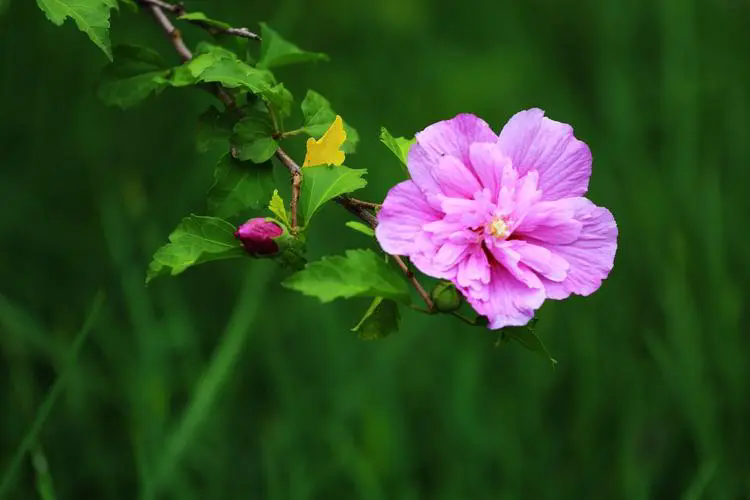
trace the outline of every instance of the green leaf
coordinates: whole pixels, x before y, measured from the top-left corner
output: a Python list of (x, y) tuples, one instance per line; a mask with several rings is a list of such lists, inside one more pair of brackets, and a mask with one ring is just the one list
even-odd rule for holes
[(38, 6), (43, 10), (50, 21), (59, 26), (69, 17), (74, 21), (79, 30), (85, 32), (94, 43), (105, 52), (108, 58), (112, 61), (112, 52), (108, 33), (109, 27), (110, 9), (116, 7), (116, 0), (37, 0)]
[(208, 205), (210, 213), (219, 217), (230, 217), (241, 213), (249, 209), (261, 209), (267, 206), (274, 187), (272, 164), (268, 162), (260, 164), (239, 161), (227, 153), (218, 163), (215, 170), (215, 181), (208, 194)]
[(279, 83), (271, 88), (270, 90), (262, 94), (278, 113), (283, 118), (290, 116), (292, 107), (294, 100), (293, 96), (289, 90), (285, 88), (284, 83)]
[(358, 221), (348, 221), (344, 224), (348, 227), (354, 230), (369, 236), (375, 236), (374, 230), (370, 227)]
[(326, 202), (331, 200), (337, 196), (354, 191), (363, 187), (368, 183), (362, 178), (366, 171), (365, 169), (353, 169), (343, 166), (317, 166), (304, 168), (300, 199), (300, 205), (302, 209), (304, 225), (306, 225), (317, 210)]
[(278, 217), (278, 219), (282, 222), (288, 227), (290, 226), (289, 216), (288, 216), (285, 205), (283, 200), (276, 189), (275, 189), (273, 193), (268, 207), (271, 212)]
[(380, 297), (376, 297), (372, 302), (362, 318), (352, 331), (357, 332), (359, 337), (364, 340), (373, 340), (385, 337), (394, 332), (398, 331), (400, 316), (398, 305), (395, 301)]
[(551, 363), (553, 367), (557, 364), (557, 360), (553, 358), (540, 338), (535, 333), (532, 326), (537, 322), (533, 318), (528, 325), (517, 327), (506, 327), (500, 330), (501, 334), (500, 341), (504, 343), (511, 341), (515, 341), (519, 343), (528, 350), (539, 353), (547, 358)]
[(208, 17), (202, 12), (191, 12), (180, 15), (177, 19), (192, 22), (199, 25), (212, 28), (215, 28), (223, 31), (231, 28), (231, 25), (224, 22), (215, 20)]
[(151, 95), (159, 93), (166, 85), (164, 78), (168, 75), (169, 70), (159, 54), (152, 50), (144, 47), (129, 45), (119, 45), (114, 48), (114, 61), (103, 69), (101, 81), (97, 90), (98, 97), (107, 104), (126, 108), (136, 105)]
[(403, 276), (384, 262), (380, 257), (370, 250), (347, 250), (345, 256), (330, 256), (306, 265), (305, 269), (296, 273), (285, 280), (282, 285), (286, 287), (317, 298), (322, 302), (328, 302), (338, 298), (346, 298), (363, 296), (388, 298), (408, 303), (409, 299), (409, 287)]
[[(307, 94), (301, 104), (304, 120), (302, 130), (309, 135), (316, 138), (320, 138), (332, 124), (336, 116), (329, 103), (323, 96), (312, 90), (308, 90)], [(348, 137), (341, 149), (345, 153), (351, 153), (355, 152), (357, 143), (359, 142), (359, 136), (355, 129), (344, 122), (344, 128)]]
[(192, 85), (199, 82), (218, 83), (229, 88), (244, 88), (256, 94), (274, 94), (273, 88), (276, 84), (272, 74), (268, 71), (253, 68), (239, 59), (235, 53), (221, 47), (203, 43), (193, 59), (176, 68), (169, 82), (175, 86)]
[(221, 144), (225, 150), (229, 148), (229, 142), (233, 132), (233, 128), (237, 118), (234, 113), (227, 111), (222, 112), (211, 106), (199, 117), (196, 135), (196, 146), (199, 152), (205, 152), (215, 143)]
[(234, 127), (233, 142), (238, 149), (239, 159), (243, 161), (250, 160), (256, 163), (262, 163), (270, 159), (274, 154), (279, 145), (273, 137), (273, 130), (272, 125), (266, 117), (254, 116), (248, 116), (239, 121)]
[(177, 275), (190, 267), (209, 261), (239, 257), (245, 255), (240, 242), (234, 236), (235, 227), (225, 220), (213, 217), (191, 215), (184, 218), (174, 231), (170, 234), (168, 243), (157, 250), (154, 255), (147, 274), (146, 284), (156, 277), (165, 274)]
[(380, 134), (380, 140), (390, 151), (394, 153), (401, 162), (404, 168), (407, 164), (408, 151), (416, 141), (416, 139), (406, 139), (402, 137), (394, 138), (385, 127), (381, 127)]
[(258, 68), (268, 68), (281, 66), (289, 64), (319, 61), (329, 61), (327, 54), (303, 51), (293, 44), (285, 40), (265, 23), (260, 23), (261, 29), (261, 39), (260, 60), (258, 63)]

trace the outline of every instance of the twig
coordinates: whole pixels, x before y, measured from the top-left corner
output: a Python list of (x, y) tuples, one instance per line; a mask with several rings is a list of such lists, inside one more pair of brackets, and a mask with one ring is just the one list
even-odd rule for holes
[(163, 7), (152, 2), (155, 0), (140, 0), (147, 3), (153, 15), (171, 39), (173, 45), (183, 61), (188, 61), (192, 59), (192, 53), (189, 48), (185, 45), (180, 32), (175, 27), (163, 11)]
[[(138, 0), (150, 8), (154, 16), (165, 32), (169, 35), (176, 50), (185, 61), (192, 59), (192, 53), (184, 43), (180, 33), (165, 14), (163, 9), (175, 14), (185, 12), (181, 5), (171, 4), (162, 0)], [(302, 179), (302, 172), (299, 166), (283, 149), (278, 147), (275, 154), (290, 172), (292, 187), (292, 198), (290, 202), (290, 214), (292, 231), (297, 232), (297, 212)], [(377, 219), (371, 210), (378, 208), (378, 204), (367, 202), (344, 196), (334, 198), (337, 202), (374, 229), (377, 225)], [(434, 305), (429, 295), (401, 257), (393, 256), (394, 260), (410, 281), (418, 293), (423, 299), (430, 313), (434, 312)], [(221, 85), (217, 84), (211, 87), (214, 94), (229, 108), (237, 107), (233, 98)], [(240, 36), (236, 31), (244, 28), (230, 29)]]
[[(212, 34), (225, 34), (260, 41), (262, 37), (245, 27), (236, 28), (232, 27), (224, 29), (200, 20), (196, 20), (188, 19), (187, 21), (200, 27), (208, 31)], [(173, 4), (163, 0), (138, 0), (142, 5), (150, 7), (158, 7), (164, 10), (179, 16), (185, 14), (185, 9), (183, 5), (179, 4)]]
[(297, 210), (300, 192), (302, 177), (301, 169), (292, 158), (288, 156), (284, 150), (279, 147), (275, 153), (281, 162), (286, 166), (290, 173), (292, 184), (292, 197), (290, 203), (290, 214), (292, 231), (296, 233), (297, 227)]
[(242, 37), (259, 41), (261, 40), (261, 37), (257, 34), (248, 30), (247, 28), (243, 27), (239, 28), (229, 28), (223, 31), (224, 33), (235, 36)]

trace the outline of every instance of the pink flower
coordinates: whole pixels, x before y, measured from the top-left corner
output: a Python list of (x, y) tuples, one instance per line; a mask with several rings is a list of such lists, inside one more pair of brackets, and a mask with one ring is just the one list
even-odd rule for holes
[(409, 257), (417, 268), (427, 275), (452, 281), (478, 313), (488, 318), (490, 329), (526, 324), (546, 298), (562, 300), (571, 294), (588, 295), (597, 290), (612, 268), (617, 245), (617, 226), (611, 213), (583, 197), (587, 190), (592, 160), (589, 148), (574, 137), (571, 126), (546, 118), (541, 109), (530, 109), (515, 114), (497, 136), (482, 119), (470, 114), (461, 114), (452, 119), (433, 124), (416, 135), (417, 142), (409, 150), (407, 165), (412, 179), (394, 186), (388, 194), (378, 215), (377, 240), (386, 252)]

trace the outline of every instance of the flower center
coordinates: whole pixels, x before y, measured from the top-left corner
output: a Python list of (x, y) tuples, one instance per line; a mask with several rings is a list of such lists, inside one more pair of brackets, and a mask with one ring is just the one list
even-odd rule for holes
[(488, 228), (489, 234), (498, 239), (503, 239), (510, 235), (510, 228), (506, 221), (501, 217), (496, 217), (489, 223)]

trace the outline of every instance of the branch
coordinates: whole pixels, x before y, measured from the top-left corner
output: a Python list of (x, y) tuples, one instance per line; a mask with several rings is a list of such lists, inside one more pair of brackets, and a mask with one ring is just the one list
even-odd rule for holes
[[(212, 25), (206, 23), (199, 20), (186, 20), (208, 31), (212, 34), (225, 34), (260, 41), (261, 37), (257, 34), (244, 27), (238, 28), (229, 27), (225, 29)], [(179, 16), (185, 14), (185, 9), (183, 5), (179, 4), (173, 4), (163, 0), (136, 0), (142, 4), (150, 8), (157, 7), (163, 10)]]
[(297, 210), (300, 192), (302, 177), (301, 169), (284, 150), (279, 147), (275, 153), (281, 162), (286, 166), (290, 173), (292, 181), (292, 197), (290, 203), (291, 222), (292, 232), (296, 232), (297, 228)]
[[(192, 59), (192, 53), (184, 43), (180, 33), (165, 14), (164, 10), (179, 15), (184, 12), (183, 6), (159, 0), (137, 0), (150, 8), (154, 16), (165, 32), (169, 35), (176, 50), (185, 61)], [(292, 182), (292, 198), (290, 202), (290, 211), (292, 231), (296, 233), (298, 204), (302, 179), (302, 171), (299, 166), (280, 146), (276, 151), (276, 156), (289, 170)], [(334, 200), (374, 229), (377, 225), (377, 220), (372, 211), (380, 205), (368, 202), (344, 196), (339, 196)], [(398, 256), (392, 256), (396, 263), (410, 281), (427, 306), (430, 313), (434, 312), (434, 305), (429, 295), (419, 282), (402, 257)], [(233, 98), (221, 85), (217, 84), (212, 87), (212, 92), (229, 108), (237, 107)], [(241, 36), (238, 32), (245, 32), (255, 36), (250, 38), (261, 40), (259, 36), (249, 32), (244, 28), (230, 28), (225, 32)]]

